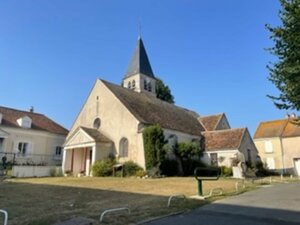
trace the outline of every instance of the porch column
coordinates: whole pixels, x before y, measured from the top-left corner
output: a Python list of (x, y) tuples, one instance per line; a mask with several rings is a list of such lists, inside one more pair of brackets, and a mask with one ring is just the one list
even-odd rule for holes
[(67, 152), (66, 151), (68, 150), (64, 149), (63, 150), (62, 166), (62, 172), (64, 175), (65, 171), (66, 158)]
[(91, 162), (92, 166), (95, 162), (96, 160), (96, 148), (95, 144), (92, 148), (92, 164)]

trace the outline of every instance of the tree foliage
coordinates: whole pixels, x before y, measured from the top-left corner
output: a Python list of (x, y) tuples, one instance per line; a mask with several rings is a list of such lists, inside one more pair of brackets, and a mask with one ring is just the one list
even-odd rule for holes
[(174, 102), (174, 98), (172, 94), (171, 95), (171, 91), (168, 86), (164, 84), (164, 83), (161, 79), (157, 79), (156, 84), (156, 92), (157, 98), (161, 99), (162, 100), (173, 104)]
[(279, 17), (282, 23), (280, 26), (272, 27), (267, 23), (266, 28), (271, 32), (270, 39), (274, 41), (274, 46), (268, 49), (269, 52), (277, 57), (277, 62), (272, 64), (270, 63), (267, 67), (270, 74), (268, 78), (276, 87), (280, 91), (279, 96), (272, 96), (268, 95), (279, 109), (291, 109), (300, 110), (300, 0), (280, 0), (281, 8), (279, 12)]
[(153, 125), (145, 128), (143, 132), (144, 147), (145, 155), (146, 170), (149, 170), (155, 167), (155, 168), (159, 168), (160, 164), (161, 164), (165, 157), (164, 144), (165, 146), (165, 139), (163, 131), (160, 125)]
[(202, 157), (203, 153), (199, 143), (193, 142), (181, 142), (176, 144), (174, 147), (174, 153), (178, 159), (180, 164), (179, 163), (180, 172), (183, 175), (190, 175), (192, 174), (194, 169), (200, 165), (202, 164), (200, 158)]

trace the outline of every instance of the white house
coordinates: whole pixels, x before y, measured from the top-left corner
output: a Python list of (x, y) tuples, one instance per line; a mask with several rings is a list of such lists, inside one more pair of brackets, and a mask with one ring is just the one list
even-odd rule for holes
[(205, 153), (204, 151), (203, 161), (210, 165), (232, 167), (232, 160), (238, 156), (238, 155), (242, 155), (244, 160), (250, 165), (255, 166), (256, 160), (257, 162), (258, 152), (250, 134), (247, 128), (239, 128), (231, 129), (225, 114), (223, 113), (221, 114), (212, 115), (200, 117), (198, 119), (203, 125), (206, 131), (202, 132), (204, 138), (204, 145)]
[(62, 161), (62, 147), (68, 131), (64, 128), (44, 115), (34, 112), (32, 107), (29, 112), (0, 106), (0, 157), (6, 155), (7, 161), (15, 164), (22, 165), (26, 164), (27, 165), (60, 165)]

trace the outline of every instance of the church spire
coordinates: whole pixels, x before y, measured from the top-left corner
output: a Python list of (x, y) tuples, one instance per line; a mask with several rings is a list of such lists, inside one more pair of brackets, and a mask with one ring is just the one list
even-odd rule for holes
[(126, 88), (131, 89), (137, 92), (141, 93), (146, 93), (156, 97), (156, 79), (154, 75), (147, 55), (141, 36), (139, 36), (137, 44), (125, 75), (122, 82), (122, 86)]
[(155, 78), (149, 61), (143, 42), (141, 38), (141, 36), (139, 36), (138, 39), (135, 49), (130, 62), (126, 73), (124, 78), (127, 78), (131, 76), (136, 74), (140, 74), (140, 73), (152, 78)]

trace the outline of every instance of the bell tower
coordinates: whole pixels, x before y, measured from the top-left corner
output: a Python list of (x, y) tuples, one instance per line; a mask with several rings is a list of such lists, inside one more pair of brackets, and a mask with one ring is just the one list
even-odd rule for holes
[(149, 94), (155, 97), (156, 97), (156, 79), (153, 73), (142, 39), (139, 37), (133, 54), (126, 73), (123, 79), (122, 86), (126, 88), (131, 89), (137, 92), (141, 92)]

